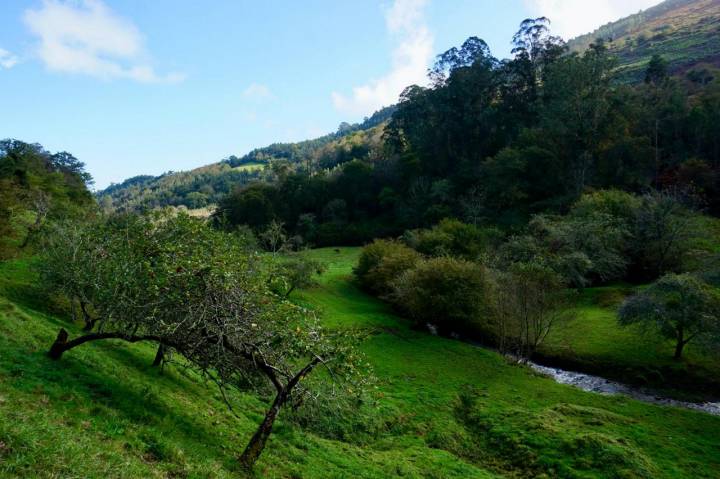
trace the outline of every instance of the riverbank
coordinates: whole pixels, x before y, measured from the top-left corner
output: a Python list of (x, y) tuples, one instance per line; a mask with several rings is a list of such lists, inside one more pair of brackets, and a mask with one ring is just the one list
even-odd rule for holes
[(673, 343), (656, 335), (646, 334), (634, 327), (621, 327), (617, 320), (617, 309), (624, 299), (633, 292), (634, 288), (627, 285), (614, 285), (594, 288), (587, 288), (579, 294), (575, 306), (577, 317), (571, 323), (552, 330), (533, 358), (535, 362), (545, 366), (595, 375), (636, 387), (655, 389), (667, 397), (688, 401), (707, 401), (720, 397), (720, 358), (712, 355), (690, 342), (681, 361), (673, 358)]

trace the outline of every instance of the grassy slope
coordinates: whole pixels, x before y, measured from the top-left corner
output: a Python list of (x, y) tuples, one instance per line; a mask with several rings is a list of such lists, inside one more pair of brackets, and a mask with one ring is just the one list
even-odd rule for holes
[(262, 170), (266, 165), (267, 164), (259, 163), (246, 163), (233, 168), (233, 169), (241, 171), (249, 171)]
[[(353, 324), (377, 331), (363, 346), (379, 377), (381, 432), (364, 446), (325, 439), (280, 422), (257, 471), (265, 477), (493, 477), (487, 470), (522, 477), (544, 473), (551, 477), (713, 477), (720, 468), (720, 419), (696, 412), (652, 406), (620, 397), (606, 397), (585, 393), (537, 376), (524, 368), (508, 365), (494, 353), (411, 330), (378, 301), (358, 291), (348, 280), (358, 249), (323, 249), (310, 253), (332, 264), (317, 288), (299, 294), (297, 299), (321, 308), (328, 325)], [(252, 395), (237, 395), (233, 400), (240, 419), (230, 415), (213, 389), (171, 366), (162, 374), (148, 367), (154, 352), (150, 345), (99, 344), (80, 347), (58, 363), (50, 363), (43, 354), (62, 321), (42, 313), (30, 287), (33, 279), (23, 262), (0, 265), (0, 409), (0, 477), (228, 477), (235, 473), (233, 460), (260, 418), (263, 403)]]
[(636, 81), (641, 80), (648, 62), (653, 54), (659, 54), (667, 60), (672, 72), (680, 72), (705, 64), (720, 66), (720, 37), (718, 33), (720, 26), (720, 0), (694, 0), (679, 2), (664, 2), (668, 5), (649, 9), (642, 13), (633, 15), (604, 26), (593, 32), (570, 40), (569, 45), (572, 51), (582, 51), (598, 38), (611, 39), (610, 51), (618, 57), (618, 71), (622, 79)]

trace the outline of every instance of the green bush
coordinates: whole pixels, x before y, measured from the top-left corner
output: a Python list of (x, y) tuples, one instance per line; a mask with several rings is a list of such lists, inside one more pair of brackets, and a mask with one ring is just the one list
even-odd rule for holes
[(393, 287), (392, 299), (395, 305), (402, 310), (418, 325), (433, 324), (445, 333), (454, 332), (481, 334), (485, 331), (486, 322), (484, 318), (488, 303), (488, 284), (485, 268), (476, 263), (450, 257), (440, 257), (419, 261), (414, 268), (406, 271), (392, 283)]
[(423, 254), (430, 256), (440, 256), (447, 255), (472, 260), (476, 259), (490, 248), (496, 246), (502, 240), (502, 233), (494, 228), (480, 228), (474, 225), (464, 223), (455, 219), (443, 219), (440, 223), (430, 229), (407, 231), (402, 240), (411, 247)]
[(414, 267), (421, 257), (419, 253), (398, 241), (392, 240), (375, 240), (374, 242), (364, 247), (361, 253), (358, 264), (353, 271), (363, 288), (376, 294), (386, 294), (392, 291), (391, 283), (404, 272)]

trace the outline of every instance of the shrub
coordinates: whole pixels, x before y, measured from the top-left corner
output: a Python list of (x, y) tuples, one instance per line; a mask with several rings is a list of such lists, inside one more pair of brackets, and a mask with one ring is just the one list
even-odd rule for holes
[(398, 241), (390, 240), (375, 240), (374, 242), (364, 247), (361, 253), (358, 264), (353, 270), (361, 285), (365, 289), (376, 294), (386, 294), (392, 292), (391, 283), (400, 275), (414, 266), (421, 257), (419, 253)]
[(455, 219), (444, 219), (431, 229), (409, 231), (403, 237), (403, 241), (411, 247), (423, 254), (430, 256), (440, 256), (447, 255), (472, 260), (476, 259), (483, 253), (500, 242), (502, 235), (500, 231), (494, 228), (480, 228), (474, 225), (464, 223)]
[(449, 257), (440, 257), (419, 261), (414, 268), (406, 271), (392, 283), (393, 288), (392, 299), (395, 305), (407, 314), (417, 325), (434, 324), (443, 332), (481, 333), (485, 330), (483, 316), (487, 308), (487, 285), (485, 268), (479, 264)]
[(534, 235), (523, 235), (510, 238), (499, 250), (498, 260), (502, 270), (510, 268), (515, 264), (540, 264), (546, 266), (562, 277), (565, 283), (577, 287), (583, 287), (589, 282), (587, 278), (592, 267), (592, 262), (583, 252), (575, 250), (567, 244), (559, 241), (554, 241), (552, 237), (539, 234), (536, 230)]
[(641, 201), (637, 196), (619, 190), (609, 189), (585, 194), (574, 204), (570, 212), (570, 216), (577, 218), (584, 218), (598, 214), (608, 215), (621, 225), (627, 227), (632, 221), (636, 212), (640, 205)]

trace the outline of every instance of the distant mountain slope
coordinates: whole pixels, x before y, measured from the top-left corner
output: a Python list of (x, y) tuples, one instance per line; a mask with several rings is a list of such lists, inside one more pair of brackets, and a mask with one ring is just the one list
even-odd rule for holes
[(610, 51), (617, 56), (619, 63), (619, 73), (622, 80), (629, 81), (636, 81), (641, 79), (647, 63), (653, 54), (658, 54), (668, 61), (671, 73), (683, 72), (704, 64), (720, 66), (720, 0), (666, 0), (657, 5), (635, 14), (605, 25), (592, 32), (573, 39), (568, 42), (571, 51), (583, 51), (598, 38), (609, 42)]
[(280, 159), (301, 166), (310, 161), (322, 168), (330, 168), (349, 159), (366, 155), (368, 151), (366, 143), (372, 139), (376, 140), (378, 128), (391, 117), (395, 107), (391, 106), (378, 111), (361, 123), (355, 124), (342, 123), (336, 132), (314, 139), (293, 143), (277, 143), (253, 150), (241, 157), (232, 155), (219, 162), (184, 172), (168, 172), (159, 176), (140, 175), (112, 185), (96, 194), (106, 209), (128, 208), (134, 210), (141, 210), (167, 206), (184, 206), (191, 209), (207, 207), (214, 204), (234, 187), (260, 178), (269, 173), (264, 171), (267, 164)]

